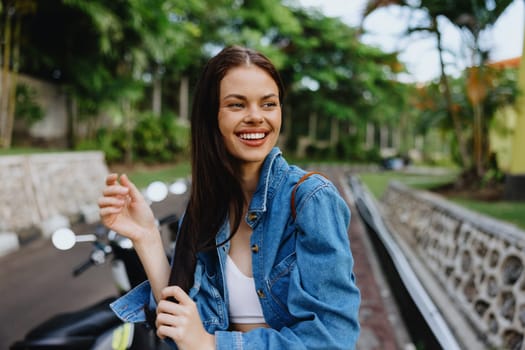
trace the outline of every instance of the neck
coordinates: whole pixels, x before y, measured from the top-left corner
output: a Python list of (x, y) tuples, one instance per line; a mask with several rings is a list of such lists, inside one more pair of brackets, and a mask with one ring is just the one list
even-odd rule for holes
[(241, 187), (247, 204), (249, 204), (253, 195), (256, 190), (259, 181), (259, 177), (262, 166), (262, 163), (250, 163), (244, 165), (241, 170)]

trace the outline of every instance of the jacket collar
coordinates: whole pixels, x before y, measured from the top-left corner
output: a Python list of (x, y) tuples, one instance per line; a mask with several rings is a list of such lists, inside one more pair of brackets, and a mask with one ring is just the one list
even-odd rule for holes
[(288, 167), (287, 163), (282, 156), (282, 153), (279, 148), (275, 147), (268, 155), (263, 163), (257, 187), (250, 204), (248, 213), (256, 214), (259, 213), (266, 212), (268, 201), (272, 199), (275, 193), (276, 189), (279, 185)]
[[(281, 183), (289, 167), (287, 161), (282, 157), (282, 153), (279, 148), (274, 147), (264, 160), (261, 171), (257, 188), (251, 200), (246, 218), (247, 223), (253, 228), (261, 218), (263, 213), (267, 211), (267, 203), (272, 199)], [(230, 235), (230, 229), (228, 217), (226, 217), (222, 227), (218, 232), (216, 239), (217, 244), (223, 242)], [(224, 247), (228, 252), (230, 243), (227, 242)]]

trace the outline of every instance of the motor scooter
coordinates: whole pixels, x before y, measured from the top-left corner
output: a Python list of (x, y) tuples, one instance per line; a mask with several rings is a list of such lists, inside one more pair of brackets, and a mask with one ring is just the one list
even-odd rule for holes
[[(78, 311), (58, 314), (50, 318), (29, 331), (22, 340), (16, 342), (10, 346), (10, 350), (54, 350), (58, 349), (93, 350), (139, 350), (161, 350), (170, 348), (157, 337), (154, 330), (143, 324), (124, 323), (110, 309), (109, 304), (115, 300), (118, 296), (111, 296)], [(141, 263), (131, 241), (127, 238), (119, 235), (115, 232), (99, 225), (93, 234), (77, 235), (68, 228), (61, 228), (55, 231), (52, 236), (52, 243), (57, 249), (64, 250), (70, 249), (76, 244), (82, 242), (89, 242), (93, 243), (93, 249), (88, 259), (73, 270), (73, 275), (78, 276), (92, 266), (104, 264), (111, 255), (112, 274), (120, 295), (125, 293), (142, 282), (147, 278)], [(181, 195), (185, 192), (187, 187), (184, 180), (180, 180), (168, 187), (160, 182), (155, 182), (149, 185), (144, 193), (145, 197), (150, 203), (162, 201), (170, 192), (177, 195)], [(176, 231), (178, 215), (172, 213), (157, 220), (157, 226), (167, 228), (172, 232)]]

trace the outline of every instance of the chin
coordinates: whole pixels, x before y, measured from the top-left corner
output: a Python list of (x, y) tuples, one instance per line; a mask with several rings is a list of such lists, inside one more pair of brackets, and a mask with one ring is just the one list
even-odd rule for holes
[(233, 155), (242, 162), (245, 163), (262, 163), (270, 152), (272, 148), (268, 149), (261, 149), (244, 151), (238, 152), (237, 154)]

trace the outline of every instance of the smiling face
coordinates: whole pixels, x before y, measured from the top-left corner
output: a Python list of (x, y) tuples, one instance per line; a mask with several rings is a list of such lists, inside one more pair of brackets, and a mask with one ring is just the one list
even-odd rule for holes
[(264, 70), (255, 65), (244, 65), (230, 69), (221, 81), (220, 86), (218, 121), (219, 126), (227, 151), (234, 157), (241, 161), (244, 166), (250, 165), (260, 166), (277, 141), (281, 126), (281, 109), (278, 86), (269, 74)]

